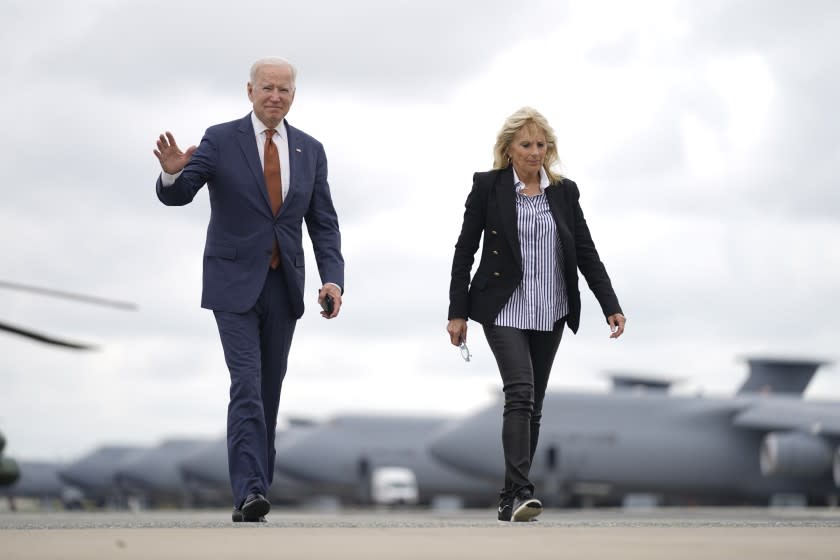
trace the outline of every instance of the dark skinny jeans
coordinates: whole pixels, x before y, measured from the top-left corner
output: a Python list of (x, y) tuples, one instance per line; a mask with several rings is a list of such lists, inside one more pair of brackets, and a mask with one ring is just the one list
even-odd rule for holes
[(514, 497), (525, 489), (533, 495), (534, 486), (529, 479), (529, 473), (538, 442), (543, 402), (551, 369), (563, 332), (565, 321), (559, 320), (552, 331), (523, 330), (511, 327), (494, 326), (484, 326), (485, 336), (497, 362), (502, 379), (505, 399), (503, 417), (502, 440), (505, 462), (505, 481), (501, 495), (502, 499)]

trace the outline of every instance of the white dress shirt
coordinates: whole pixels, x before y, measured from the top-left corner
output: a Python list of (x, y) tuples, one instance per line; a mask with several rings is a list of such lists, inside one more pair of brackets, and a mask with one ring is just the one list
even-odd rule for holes
[(523, 269), (522, 280), (495, 320), (495, 325), (529, 330), (552, 331), (557, 320), (568, 314), (568, 301), (563, 274), (563, 250), (552, 213), (544, 190), (551, 184), (544, 169), (540, 169), (540, 195), (528, 196), (521, 193), (525, 186), (514, 171), (514, 187), (517, 193), (516, 198), (517, 223)]

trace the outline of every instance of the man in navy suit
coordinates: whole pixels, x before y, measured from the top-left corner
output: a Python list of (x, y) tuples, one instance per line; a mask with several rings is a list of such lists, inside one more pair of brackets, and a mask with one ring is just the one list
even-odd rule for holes
[(202, 307), (214, 312), (231, 380), (227, 430), (229, 471), (234, 499), (233, 521), (263, 521), (271, 506), (265, 496), (273, 480), (275, 430), (282, 382), (287, 368), (288, 355), (296, 322), (304, 311), (304, 256), (302, 244), (302, 220), (306, 223), (323, 285), (317, 299), (325, 309), (320, 315), (331, 320), (340, 312), (344, 282), (344, 263), (340, 248), (340, 230), (327, 179), (327, 161), (323, 147), (317, 140), (290, 125), (285, 119), (295, 97), (296, 68), (284, 58), (263, 58), (252, 64), (247, 92), (254, 110), (243, 118), (208, 128), (198, 147), (192, 146), (182, 153), (170, 132), (160, 135), (155, 152), (163, 170), (156, 184), (158, 198), (167, 206), (187, 205), (205, 183), (208, 187), (211, 209), (204, 253)]

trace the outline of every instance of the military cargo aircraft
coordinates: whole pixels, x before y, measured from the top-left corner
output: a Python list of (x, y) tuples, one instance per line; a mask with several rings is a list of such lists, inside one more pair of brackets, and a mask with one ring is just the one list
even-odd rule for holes
[[(208, 444), (191, 455), (181, 460), (178, 465), (184, 487), (192, 494), (194, 503), (198, 505), (208, 505), (227, 506), (233, 502), (230, 485), (227, 455), (227, 439), (223, 437)], [(275, 468), (273, 482), (268, 495), (273, 504), (287, 504), (298, 503), (311, 494), (311, 488), (304, 482), (286, 475)], [(279, 457), (286, 454), (286, 447), (314, 426), (310, 421), (290, 420), (288, 427), (276, 431), (275, 447)]]
[[(156, 446), (146, 447), (118, 445), (106, 445), (99, 447), (59, 470), (58, 476), (64, 483), (80, 489), (86, 500), (100, 506), (121, 508), (131, 505), (140, 508), (162, 506), (190, 506), (201, 495), (194, 492), (196, 485), (184, 483), (181, 465), (198, 454), (211, 465), (224, 463), (225, 481), (227, 480), (226, 451), (214, 445), (216, 441), (193, 439), (169, 439)], [(223, 505), (213, 500), (212, 505)]]
[(179, 461), (177, 466), (184, 489), (191, 496), (190, 500), (196, 507), (229, 505), (233, 500), (228, 475), (227, 442), (225, 437), (220, 437), (207, 443)]
[(138, 506), (144, 507), (167, 506), (186, 507), (192, 505), (192, 497), (183, 485), (179, 468), (180, 461), (204, 447), (210, 442), (206, 439), (180, 438), (166, 439), (160, 444), (138, 453), (132, 453), (118, 463), (113, 473), (113, 485), (118, 495), (135, 500)]
[[(840, 402), (804, 400), (800, 396), (822, 362), (815, 361), (750, 358), (750, 375), (734, 397), (671, 396), (664, 391), (615, 391), (607, 394), (549, 393), (544, 402), (540, 446), (531, 471), (541, 497), (549, 502), (594, 501), (637, 493), (649, 493), (672, 499), (714, 503), (767, 503), (775, 496), (795, 494), (806, 497), (808, 503), (819, 504), (835, 501), (840, 492)], [(466, 474), (499, 483), (504, 477), (500, 435), (502, 403), (496, 403), (450, 426), (429, 443), (432, 456)]]
[[(164, 507), (228, 506), (232, 501), (228, 471), (226, 439), (182, 438), (167, 438), (158, 445), (149, 447), (113, 445), (102, 446), (68, 465), (54, 465), (49, 469), (39, 466), (29, 475), (27, 485), (9, 488), (8, 495), (20, 497), (64, 496), (63, 502), (71, 495), (75, 500), (64, 505), (74, 506), (84, 501), (101, 506), (121, 508), (128, 506), (141, 508)], [(307, 485), (275, 471), (274, 481), (269, 494), (275, 504), (296, 503), (310, 492)], [(276, 444), (278, 453), (301, 432), (306, 432), (312, 423), (292, 420), (287, 427), (276, 432)]]
[(87, 500), (92, 501), (100, 506), (112, 506), (121, 507), (125, 506), (125, 496), (120, 491), (114, 480), (115, 474), (122, 464), (143, 456), (149, 449), (148, 447), (116, 445), (103, 445), (92, 452), (69, 464), (58, 472), (59, 478), (65, 483), (81, 490)]
[[(800, 396), (821, 363), (810, 361), (750, 359), (750, 376), (734, 397), (720, 398), (674, 396), (667, 393), (670, 381), (628, 376), (613, 376), (615, 391), (607, 394), (551, 393), (546, 398), (540, 450), (532, 471), (548, 503), (579, 503), (583, 499), (611, 499), (638, 492), (717, 503), (765, 503), (775, 495), (792, 493), (806, 496), (811, 503), (822, 503), (840, 493), (840, 402), (803, 401)], [(467, 504), (483, 505), (494, 500), (501, 478), (501, 404), (497, 404), (466, 418), (453, 420), (445, 417), (340, 416), (321, 426), (278, 432), (278, 455), (273, 498), (291, 502), (315, 494), (333, 494), (348, 502), (366, 504), (372, 500), (371, 482), (376, 469), (400, 467), (415, 473), (421, 502), (428, 503), (437, 496), (456, 496)], [(202, 488), (229, 502), (225, 440), (216, 440), (172, 455), (162, 454), (159, 463), (167, 468), (135, 467), (150, 449), (110, 445), (58, 471), (65, 488), (77, 488), (96, 503), (123, 505), (127, 493), (153, 497), (182, 483), (188, 492)], [(59, 339), (0, 322), (0, 329), (42, 342), (74, 349), (93, 349), (92, 345)], [(2, 456), (4, 440), (0, 434), (0, 486), (21, 477), (17, 463)], [(51, 296), (99, 300), (58, 291)], [(43, 290), (0, 282), (0, 288)], [(54, 484), (45, 477), (44, 487)]]
[(457, 497), (465, 504), (485, 505), (492, 502), (498, 491), (491, 482), (463, 473), (444, 464), (429, 454), (428, 441), (452, 420), (445, 417), (431, 416), (340, 415), (302, 435), (279, 451), (276, 460), (277, 469), (285, 474), (308, 484), (314, 493), (337, 496), (344, 502), (365, 505), (370, 504), (372, 495), (371, 482), (376, 469), (402, 467), (414, 473), (421, 503), (428, 504), (438, 497)]

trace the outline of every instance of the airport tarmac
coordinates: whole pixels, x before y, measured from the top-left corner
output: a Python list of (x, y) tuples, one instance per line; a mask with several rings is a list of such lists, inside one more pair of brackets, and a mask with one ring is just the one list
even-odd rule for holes
[(10, 560), (61, 559), (213, 559), (244, 557), (270, 558), (413, 559), (446, 558), (481, 559), (526, 558), (530, 560), (567, 558), (604, 559), (772, 559), (780, 558), (840, 559), (840, 509), (789, 508), (777, 509), (679, 509), (662, 508), (639, 510), (575, 510), (547, 511), (537, 523), (499, 523), (491, 510), (442, 511), (341, 511), (279, 510), (271, 512), (268, 524), (231, 524), (228, 511), (0, 513), (0, 557)]

